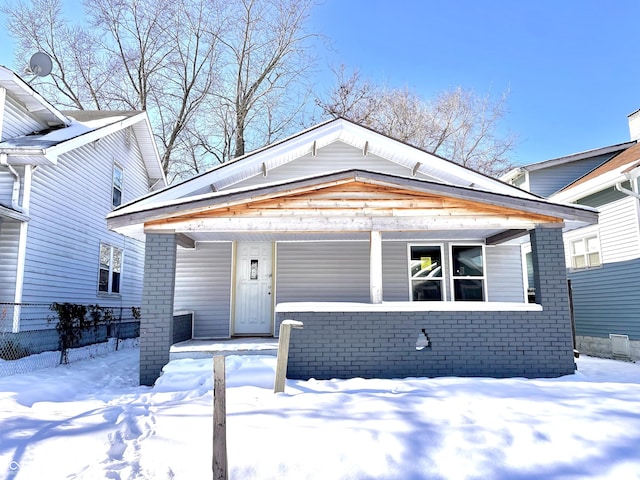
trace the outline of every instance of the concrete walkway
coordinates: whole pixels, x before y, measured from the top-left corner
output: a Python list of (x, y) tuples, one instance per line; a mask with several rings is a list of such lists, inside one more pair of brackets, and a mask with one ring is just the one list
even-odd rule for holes
[(271, 355), (276, 356), (278, 347), (278, 339), (271, 337), (242, 337), (240, 338), (209, 340), (189, 340), (177, 343), (171, 346), (170, 351), (170, 360), (189, 358), (205, 358), (220, 355)]

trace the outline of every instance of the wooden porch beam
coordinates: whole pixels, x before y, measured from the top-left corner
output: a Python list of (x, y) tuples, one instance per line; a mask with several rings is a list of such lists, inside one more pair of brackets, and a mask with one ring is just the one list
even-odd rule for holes
[(485, 229), (504, 230), (507, 225), (513, 229), (522, 229), (529, 230), (537, 226), (533, 221), (525, 219), (505, 219), (498, 216), (466, 217), (429, 217), (425, 216), (387, 217), (324, 217), (308, 215), (306, 216), (268, 217), (226, 217), (206, 218), (177, 221), (158, 221), (145, 224), (145, 232), (156, 232), (160, 233), (177, 232), (280, 232), (340, 232), (403, 231), (409, 232), (443, 230), (472, 229)]
[(194, 249), (196, 245), (194, 240), (186, 234), (182, 233), (177, 233), (176, 235), (177, 245), (184, 248)]
[(522, 236), (528, 233), (528, 230), (524, 229), (512, 229), (487, 237), (485, 241), (486, 245), (497, 245), (505, 242)]

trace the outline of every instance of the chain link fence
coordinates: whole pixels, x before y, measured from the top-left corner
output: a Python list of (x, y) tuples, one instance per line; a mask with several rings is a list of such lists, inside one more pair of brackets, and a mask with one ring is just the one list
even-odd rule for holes
[[(61, 333), (56, 328), (59, 322), (59, 314), (50, 304), (0, 303), (0, 377), (28, 372), (106, 353), (118, 349), (124, 340), (132, 343), (137, 341), (140, 327), (138, 307), (101, 307), (94, 305), (72, 305), (86, 312), (86, 321), (74, 331), (74, 335), (70, 343), (68, 338), (63, 343)], [(64, 306), (72, 304), (56, 304)]]

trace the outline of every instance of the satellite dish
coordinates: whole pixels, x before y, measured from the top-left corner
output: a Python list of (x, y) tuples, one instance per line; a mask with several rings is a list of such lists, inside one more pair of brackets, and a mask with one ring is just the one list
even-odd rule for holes
[(25, 73), (30, 74), (41, 77), (45, 77), (51, 73), (53, 65), (52, 61), (49, 55), (43, 52), (37, 52), (32, 55), (29, 62), (29, 66), (25, 69)]

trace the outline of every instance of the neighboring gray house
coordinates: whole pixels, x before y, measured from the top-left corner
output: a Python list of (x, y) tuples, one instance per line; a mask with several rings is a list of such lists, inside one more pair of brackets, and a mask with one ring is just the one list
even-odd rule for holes
[(2, 333), (36, 331), (51, 330), (55, 325), (47, 322), (46, 305), (56, 301), (126, 308), (140, 305), (143, 279), (144, 243), (107, 229), (104, 216), (115, 207), (147, 193), (154, 187), (164, 187), (166, 183), (146, 113), (91, 111), (63, 112), (55, 108), (12, 71), (0, 66), (0, 305), (0, 329)]
[(638, 292), (640, 285), (640, 212), (638, 179), (640, 171), (640, 110), (629, 115), (630, 142), (526, 166), (508, 173), (503, 179), (538, 194), (548, 197), (551, 201), (591, 206), (599, 211), (599, 224), (566, 232), (564, 236), (565, 243), (567, 274), (572, 286), (577, 348), (585, 354), (640, 360), (640, 296)]
[[(311, 377), (479, 375), (498, 376), (556, 376), (573, 372), (574, 366), (561, 229), (594, 224), (598, 216), (590, 207), (558, 205), (343, 119), (332, 120), (114, 210), (106, 218), (111, 229), (146, 241), (145, 278), (141, 325), (141, 384), (152, 384), (166, 363), (177, 326), (172, 313), (184, 310), (195, 311), (192, 338), (228, 338), (236, 336), (276, 336), (281, 320), (289, 318), (304, 321), (304, 329), (292, 332), (288, 377)], [(540, 304), (527, 304), (521, 243), (531, 238)]]

